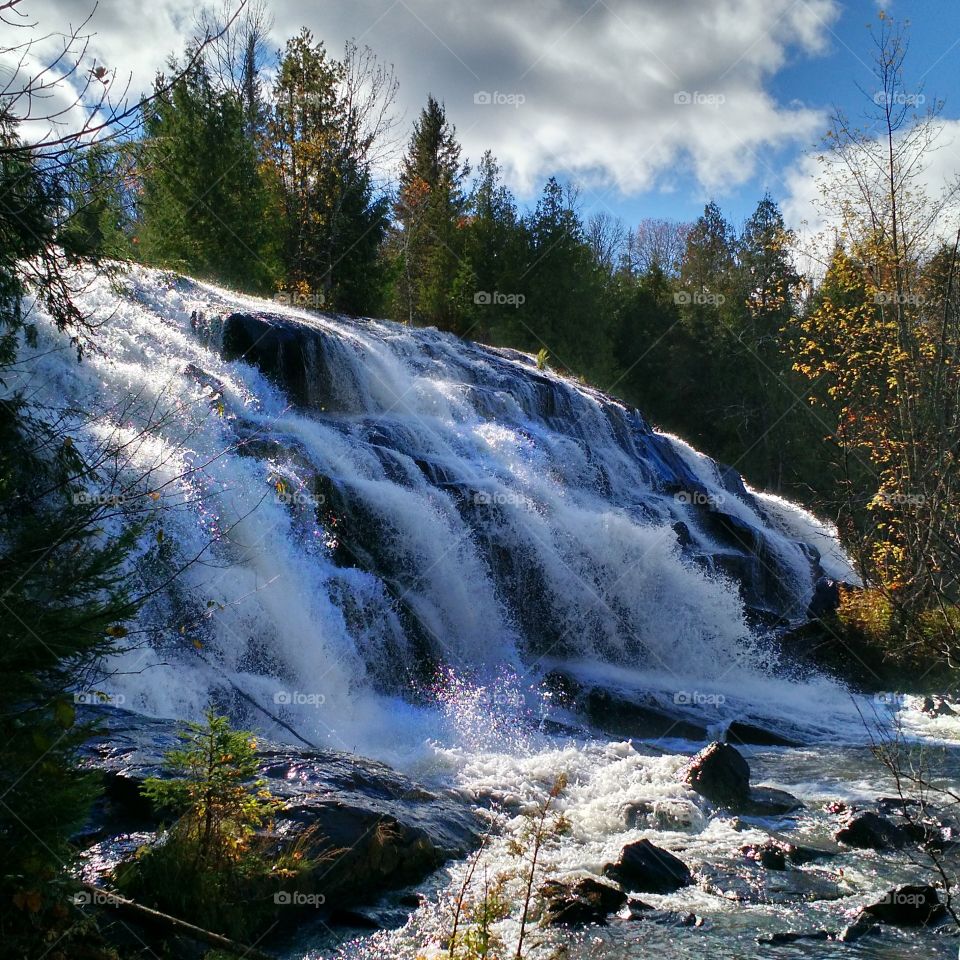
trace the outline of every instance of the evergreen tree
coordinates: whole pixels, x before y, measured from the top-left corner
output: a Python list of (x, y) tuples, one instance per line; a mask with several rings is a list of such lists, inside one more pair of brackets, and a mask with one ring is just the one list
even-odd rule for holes
[(550, 178), (533, 213), (526, 218), (529, 243), (524, 281), (530, 291), (521, 314), (527, 333), (526, 348), (536, 350), (545, 347), (557, 364), (573, 373), (592, 377), (600, 383), (608, 379), (612, 371), (610, 308), (603, 269), (598, 266), (571, 198), (555, 178)]
[(387, 228), (388, 202), (374, 187), (368, 149), (358, 116), (359, 107), (347, 95), (347, 64), (329, 57), (324, 47), (305, 27), (299, 35), (288, 41), (273, 92), (273, 108), (269, 126), (269, 155), (282, 198), (284, 243), (283, 258), (287, 285), (301, 293), (317, 293), (325, 303), (354, 314), (371, 310), (380, 302), (383, 283), (379, 262), (379, 248)]
[[(144, 107), (146, 135), (142, 152), (139, 246), (143, 261), (226, 283), (240, 289), (263, 291), (273, 288), (276, 272), (270, 193), (259, 170), (256, 145), (246, 136), (244, 110), (236, 95), (216, 88), (203, 59), (197, 59), (167, 91), (163, 76), (155, 82), (159, 94)], [(178, 73), (176, 61), (170, 61), (171, 72)]]
[(739, 421), (738, 445), (746, 454), (743, 469), (757, 483), (769, 489), (782, 489), (792, 452), (791, 438), (801, 439), (810, 414), (797, 406), (796, 398), (800, 391), (788, 360), (785, 339), (794, 316), (800, 281), (792, 260), (793, 234), (786, 228), (778, 205), (767, 194), (747, 221), (737, 244), (738, 274), (736, 309), (734, 316), (740, 369), (751, 374), (743, 377), (739, 390), (743, 411)]
[(519, 344), (525, 339), (518, 323), (518, 296), (525, 296), (525, 286), (521, 280), (527, 243), (524, 225), (518, 214), (514, 197), (502, 181), (500, 167), (488, 150), (481, 159), (469, 201), (469, 217), (463, 233), (463, 259), (455, 284), (456, 298), (466, 322), (465, 331), (470, 331), (476, 339), (491, 339), (502, 344)]
[(60, 241), (77, 254), (106, 257), (119, 260), (131, 260), (134, 254), (132, 212), (133, 203), (127, 184), (130, 177), (130, 151), (122, 148), (92, 146), (66, 168), (60, 178), (64, 221), (59, 232)]
[[(399, 231), (392, 240), (396, 261), (395, 312), (398, 318), (407, 322), (435, 324), (443, 329), (461, 332), (465, 326), (462, 303), (459, 308), (456, 289), (463, 290), (462, 264), (464, 219), (467, 212), (467, 199), (462, 185), (470, 169), (460, 160), (461, 152), (454, 128), (447, 120), (443, 106), (431, 95), (414, 128), (403, 163), (395, 212)], [(462, 281), (456, 285), (459, 273)]]
[(97, 790), (97, 780), (75, 768), (73, 751), (90, 733), (86, 726), (77, 722), (71, 688), (86, 669), (111, 650), (124, 632), (120, 622), (134, 612), (126, 595), (121, 568), (136, 531), (114, 538), (104, 533), (98, 506), (77, 495), (92, 476), (70, 439), (34, 414), (24, 397), (10, 390), (10, 376), (21, 342), (36, 335), (22, 302), (28, 287), (58, 327), (72, 336), (79, 351), (90, 330), (74, 303), (61, 264), (64, 252), (72, 259), (83, 251), (70, 245), (75, 234), (57, 235), (59, 187), (39, 166), (31, 149), (19, 140), (15, 123), (0, 115), (0, 379), (5, 391), (0, 403), (0, 650), (0, 905), (0, 939), (11, 957), (49, 957), (53, 942), (67, 952), (77, 929), (66, 895), (72, 885), (70, 836), (84, 823)]

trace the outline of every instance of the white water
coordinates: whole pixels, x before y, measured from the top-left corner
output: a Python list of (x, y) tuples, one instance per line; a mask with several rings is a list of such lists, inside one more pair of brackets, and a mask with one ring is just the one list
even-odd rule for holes
[[(90, 454), (123, 441), (121, 513), (147, 518), (143, 551), (156, 554), (158, 531), (164, 539), (154, 575), (199, 556), (143, 617), (144, 642), (114, 661), (101, 688), (125, 707), (160, 716), (196, 717), (213, 696), (243, 712), (238, 687), (314, 742), (380, 757), (424, 777), (454, 782), (475, 797), (501, 801), (511, 815), (541, 798), (558, 772), (571, 778), (562, 802), (575, 834), (547, 857), (557, 871), (596, 870), (628, 841), (649, 835), (695, 864), (730, 855), (753, 835), (711, 818), (679, 777), (682, 755), (648, 756), (629, 745), (548, 737), (537, 731), (544, 716), (565, 719), (539, 683), (551, 668), (628, 693), (653, 691), (688, 703), (708, 696), (717, 732), (731, 716), (755, 716), (803, 734), (811, 744), (863, 744), (862, 712), (890, 716), (890, 704), (855, 700), (833, 681), (785, 676), (766, 638), (750, 629), (738, 586), (720, 572), (731, 553), (702, 508), (714, 506), (757, 535), (774, 570), (781, 616), (801, 617), (813, 592), (812, 544), (831, 578), (855, 579), (830, 527), (791, 503), (726, 482), (714, 463), (677, 438), (652, 434), (640, 420), (588, 389), (549, 373), (538, 375), (531, 357), (474, 347), (433, 331), (315, 316), (150, 270), (133, 269), (120, 295), (99, 279), (80, 300), (102, 323), (95, 350), (78, 365), (69, 344), (46, 327), (9, 385), (66, 418), (76, 442)], [(314, 368), (326, 378), (314, 409), (296, 409), (282, 389), (249, 363), (222, 359), (219, 320), (235, 311), (259, 311), (296, 318), (323, 332), (327, 363)], [(862, 755), (804, 750), (766, 779), (814, 802), (835, 796), (873, 797), (880, 789)], [(960, 740), (958, 718), (926, 719), (911, 700), (900, 713), (909, 734), (928, 741)], [(738, 916), (739, 909), (697, 887), (664, 899), (670, 907)], [(415, 956), (419, 942), (410, 930), (372, 944), (370, 957)], [(861, 902), (886, 880), (856, 873), (845, 892)], [(334, 485), (341, 502), (311, 501), (318, 475)], [(149, 565), (130, 570), (134, 589), (150, 586)], [(254, 709), (244, 720), (286, 737)], [(425, 683), (422, 668), (425, 655), (441, 670)], [(343, 558), (346, 542), (377, 552)], [(192, 312), (204, 312), (210, 327), (193, 330)], [(493, 867), (509, 865), (500, 846), (491, 853)], [(691, 542), (685, 550), (675, 524), (683, 521)]]
[[(445, 740), (451, 732), (435, 713), (401, 702), (426, 643), (432, 658), (473, 680), (494, 678), (505, 665), (533, 685), (546, 666), (561, 664), (577, 673), (617, 670), (628, 688), (711, 692), (823, 725), (825, 710), (853, 719), (844, 690), (816, 681), (801, 687), (778, 678), (766, 642), (751, 634), (736, 586), (713, 563), (727, 550), (702, 523), (703, 501), (718, 506), (764, 538), (785, 598), (781, 614), (801, 617), (813, 590), (810, 559), (798, 541), (815, 541), (828, 575), (853, 579), (831, 528), (785, 500), (725, 487), (715, 464), (677, 438), (649, 433), (644, 424), (597, 393), (549, 373), (538, 377), (530, 357), (466, 346), (451, 336), (384, 323), (325, 318), (138, 267), (124, 279), (121, 296), (105, 279), (94, 282), (80, 304), (98, 320), (97, 348), (78, 364), (66, 342), (46, 328), (16, 387), (65, 414), (84, 449), (125, 441), (123, 477), (142, 476), (140, 487), (162, 492), (158, 500), (134, 499), (128, 508), (151, 515), (145, 544), (162, 528), (172, 564), (201, 556), (176, 582), (176, 600), (152, 608), (151, 646), (130, 652), (108, 690), (129, 707), (157, 715), (194, 716), (227, 678), (315, 741), (387, 755), (416, 748), (427, 735)], [(219, 330), (230, 312), (260, 310), (295, 318), (325, 333), (327, 399), (321, 410), (295, 409), (281, 388), (248, 363), (221, 358)], [(382, 554), (378, 562), (346, 563), (332, 549), (350, 519), (314, 510), (308, 483), (316, 475), (331, 479), (350, 501), (362, 505)], [(400, 597), (425, 638), (414, 650), (397, 609)], [(661, 489), (665, 474), (684, 477), (700, 492), (673, 494)], [(684, 520), (693, 541), (685, 556), (673, 524)], [(488, 541), (506, 551), (516, 565), (499, 570)], [(193, 310), (206, 315), (208, 329), (192, 329)], [(536, 573), (524, 592), (510, 592), (527, 573)], [(425, 462), (445, 483), (433, 483), (416, 461)]]

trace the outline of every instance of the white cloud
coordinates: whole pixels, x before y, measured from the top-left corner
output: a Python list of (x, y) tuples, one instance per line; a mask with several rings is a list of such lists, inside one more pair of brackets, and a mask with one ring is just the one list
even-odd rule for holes
[[(785, 220), (801, 237), (804, 246), (814, 252), (820, 258), (831, 249), (838, 222), (827, 215), (819, 203), (821, 182), (836, 174), (835, 170), (820, 163), (816, 152), (801, 157), (785, 175), (787, 194), (781, 205)], [(924, 152), (917, 165), (917, 178), (912, 185), (935, 201), (944, 196), (945, 192), (955, 188), (960, 176), (960, 155), (956, 148), (960, 141), (960, 120), (939, 120), (937, 137)], [(954, 202), (946, 208), (938, 223), (933, 226), (932, 237), (952, 238), (958, 229), (958, 204)]]
[[(445, 101), (468, 155), (475, 160), (488, 146), (501, 159), (514, 186), (529, 194), (550, 173), (570, 173), (593, 183), (633, 194), (655, 185), (666, 188), (677, 173), (689, 169), (707, 191), (744, 184), (757, 172), (759, 154), (782, 145), (808, 142), (824, 125), (821, 111), (800, 104), (776, 102), (767, 83), (790, 59), (822, 53), (838, 11), (838, 0), (670, 0), (542, 0), (536, 3), (495, 0), (476, 5), (439, 0), (343, 0), (308, 6), (286, 0), (272, 3), (277, 47), (304, 23), (336, 53), (353, 36), (396, 65), (408, 122), (416, 115), (430, 91)], [(101, 62), (133, 76), (136, 89), (145, 89), (170, 52), (182, 50), (198, 7), (189, 0), (159, 0), (143, 5), (123, 0), (101, 0), (92, 25), (98, 31), (91, 48)], [(90, 8), (84, 0), (35, 0), (32, 9), (46, 26), (68, 18), (78, 23)], [(489, 105), (473, 102), (479, 92), (505, 94)], [(689, 94), (690, 103), (674, 102), (679, 93)]]

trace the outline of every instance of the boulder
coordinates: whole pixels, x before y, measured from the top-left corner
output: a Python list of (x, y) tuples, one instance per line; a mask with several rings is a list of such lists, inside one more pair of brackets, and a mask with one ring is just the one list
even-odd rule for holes
[(696, 755), (688, 767), (686, 781), (693, 790), (717, 805), (736, 808), (746, 803), (750, 795), (750, 766), (736, 748), (727, 744), (714, 742)]
[(846, 943), (855, 942), (866, 936), (874, 936), (882, 933), (882, 929), (879, 924), (870, 921), (865, 918), (860, 917), (850, 924), (837, 934), (836, 941)]
[(749, 797), (739, 807), (740, 812), (747, 815), (763, 817), (778, 817), (794, 812), (803, 808), (803, 804), (798, 798), (786, 791), (764, 786), (758, 786), (751, 789)]
[(671, 711), (658, 701), (643, 702), (603, 688), (594, 687), (578, 700), (576, 706), (581, 709), (598, 728), (615, 735), (640, 739), (676, 738), (698, 741), (707, 740), (707, 728), (681, 711)]
[(546, 903), (546, 923), (552, 926), (582, 926), (591, 924), (604, 925), (607, 916), (620, 910), (627, 902), (627, 896), (618, 888), (591, 877), (585, 877), (571, 884), (560, 881), (553, 881), (543, 886), (540, 892)]
[[(467, 802), (451, 792), (432, 792), (378, 761), (330, 750), (298, 749), (261, 740), (258, 750), (260, 775), (282, 805), (269, 838), (280, 851), (298, 849), (324, 859), (324, 866), (298, 883), (298, 893), (321, 894), (341, 907), (374, 898), (384, 891), (419, 881), (447, 860), (465, 855), (479, 840), (481, 824)], [(140, 829), (158, 825), (161, 815), (144, 800), (139, 788), (148, 776), (163, 775), (163, 755), (170, 747), (178, 745), (178, 725), (172, 721), (147, 718), (115, 707), (88, 708), (88, 713), (101, 721), (101, 730), (79, 751), (82, 765), (101, 774), (106, 789), (107, 805), (97, 810), (85, 833), (91, 842), (126, 832), (132, 822)]]
[(724, 735), (725, 742), (738, 745), (798, 747), (804, 745), (799, 741), (746, 721), (736, 720), (729, 724)]
[(814, 586), (814, 592), (806, 613), (807, 619), (814, 620), (822, 618), (836, 611), (840, 604), (840, 587), (848, 585), (824, 576), (818, 579)]
[(757, 938), (757, 943), (767, 945), (784, 945), (791, 944), (803, 941), (828, 941), (831, 937), (830, 931), (825, 930), (815, 930), (817, 931), (803, 932), (788, 931), (775, 933), (768, 936), (762, 936)]
[(846, 845), (863, 849), (886, 850), (901, 848), (911, 842), (907, 832), (886, 818), (868, 811), (852, 814), (835, 834), (835, 838)]
[(788, 858), (791, 849), (790, 845), (771, 839), (759, 844), (752, 844), (742, 847), (740, 852), (748, 860), (759, 864), (766, 869), (779, 871), (786, 870)]
[(702, 918), (691, 912), (672, 911), (656, 909), (642, 900), (629, 900), (628, 909), (628, 920), (641, 921), (672, 927), (701, 927), (704, 922)]
[(865, 919), (902, 927), (924, 926), (942, 919), (946, 914), (946, 910), (940, 899), (937, 889), (930, 885), (902, 885), (890, 891), (879, 901), (863, 908), (860, 916)]
[(923, 701), (921, 708), (922, 712), (932, 717), (949, 716), (955, 716), (956, 712), (947, 700), (941, 696), (926, 696)]
[(617, 862), (603, 866), (603, 874), (621, 885), (625, 891), (642, 893), (670, 893), (692, 883), (693, 879), (688, 867), (678, 857), (644, 839), (624, 846)]

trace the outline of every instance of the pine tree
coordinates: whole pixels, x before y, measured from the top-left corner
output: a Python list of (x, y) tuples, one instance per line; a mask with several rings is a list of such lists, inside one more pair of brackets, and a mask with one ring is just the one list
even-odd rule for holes
[(528, 216), (526, 224), (529, 243), (524, 280), (530, 290), (521, 315), (528, 337), (526, 347), (535, 350), (546, 348), (557, 365), (573, 373), (588, 376), (601, 383), (609, 378), (613, 368), (611, 350), (611, 307), (602, 268), (597, 264), (571, 197), (555, 178), (550, 178), (533, 213)]
[(802, 439), (810, 415), (795, 403), (800, 391), (788, 358), (785, 340), (794, 316), (801, 280), (792, 261), (793, 233), (787, 229), (777, 204), (767, 194), (745, 225), (737, 244), (737, 298), (734, 304), (733, 321), (736, 325), (737, 355), (741, 370), (752, 373), (742, 378), (738, 392), (744, 411), (739, 420), (739, 445), (746, 455), (742, 468), (754, 481), (768, 489), (783, 489), (785, 470), (791, 458), (790, 438)]
[(0, 116), (0, 344), (0, 379), (6, 390), (0, 405), (0, 688), (0, 939), (9, 955), (27, 958), (50, 956), (51, 942), (68, 951), (75, 919), (68, 902), (72, 834), (84, 823), (99, 784), (75, 767), (73, 752), (90, 731), (77, 721), (71, 687), (102, 656), (113, 650), (124, 630), (120, 622), (133, 614), (121, 569), (137, 531), (113, 538), (103, 533), (98, 506), (77, 495), (92, 476), (69, 437), (50, 426), (31, 409), (25, 397), (10, 391), (10, 375), (21, 341), (34, 339), (33, 319), (22, 308), (28, 286), (58, 328), (72, 336), (79, 351), (91, 329), (75, 304), (60, 264), (64, 250), (74, 257), (70, 236), (57, 236), (59, 189), (18, 137), (15, 124)]
[[(403, 163), (395, 212), (398, 230), (392, 242), (396, 261), (395, 314), (406, 322), (436, 324), (439, 328), (460, 332), (465, 328), (462, 306), (458, 309), (455, 285), (462, 268), (464, 218), (467, 211), (467, 200), (462, 186), (470, 168), (460, 160), (461, 150), (454, 127), (448, 122), (444, 107), (431, 95), (414, 128)], [(464, 286), (461, 274), (460, 290)]]
[(359, 108), (347, 95), (348, 64), (329, 57), (322, 43), (315, 42), (310, 31), (303, 27), (299, 35), (288, 41), (273, 92), (273, 107), (269, 125), (269, 157), (282, 198), (284, 243), (283, 258), (287, 285), (301, 293), (312, 292), (331, 306), (354, 314), (375, 308), (381, 298), (383, 281), (379, 265), (379, 247), (387, 227), (388, 201), (375, 191), (367, 144), (357, 114)]
[[(476, 178), (469, 200), (469, 215), (463, 234), (463, 257), (455, 285), (455, 295), (466, 322), (465, 328), (474, 338), (518, 346), (526, 339), (518, 321), (519, 297), (526, 297), (526, 287), (521, 280), (527, 243), (524, 224), (518, 215), (515, 198), (501, 180), (501, 170), (492, 154), (487, 150), (478, 165)], [(503, 295), (495, 302), (494, 294)]]
[[(216, 88), (203, 59), (197, 59), (167, 91), (163, 77), (157, 79), (156, 88), (164, 91), (144, 108), (146, 134), (141, 157), (142, 188), (138, 242), (143, 262), (173, 268), (249, 291), (271, 290), (277, 273), (270, 194), (259, 169), (256, 145), (246, 135), (244, 109), (235, 94)], [(176, 61), (170, 61), (171, 72), (178, 73)]]

